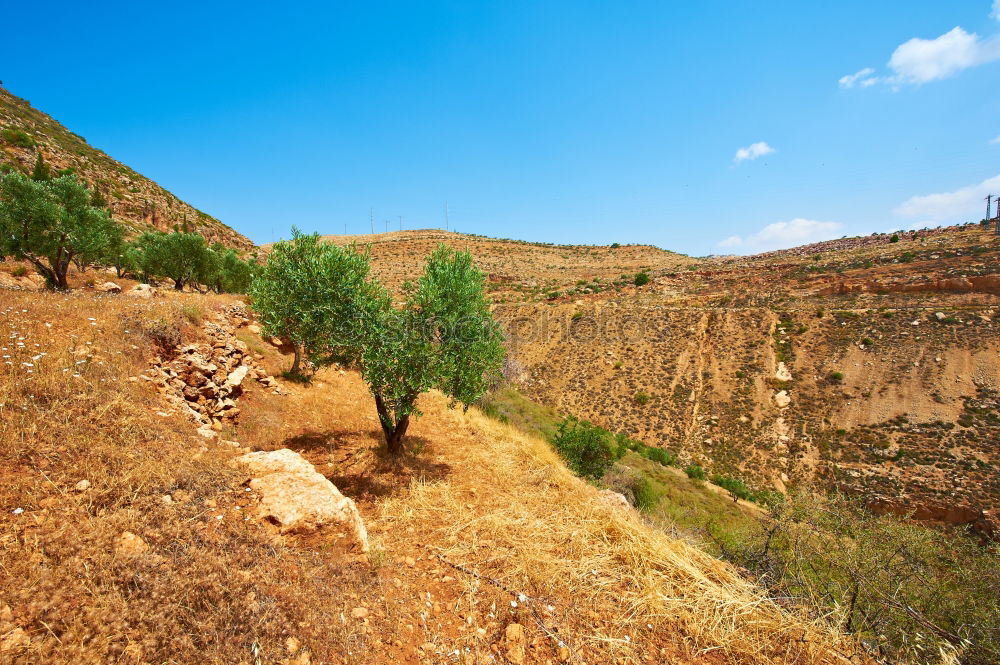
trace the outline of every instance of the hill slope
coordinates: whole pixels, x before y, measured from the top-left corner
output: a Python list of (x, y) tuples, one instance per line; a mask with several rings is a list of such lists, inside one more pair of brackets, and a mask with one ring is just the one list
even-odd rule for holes
[(198, 210), (122, 163), (88, 144), (84, 138), (74, 133), (45, 113), (32, 107), (29, 103), (0, 87), (0, 166), (30, 172), (39, 152), (54, 171), (71, 168), (93, 189), (99, 190), (107, 202), (114, 218), (124, 223), (135, 231), (150, 229), (169, 231), (176, 225), (187, 223), (189, 229), (201, 233), (211, 242), (220, 242), (235, 249), (248, 250), (254, 246), (250, 240), (210, 215)]
[[(758, 488), (835, 487), (865, 496), (873, 507), (994, 532), (999, 527), (1000, 479), (995, 472), (1000, 426), (1000, 236), (976, 225), (856, 238), (849, 238), (750, 257), (716, 257), (698, 260), (647, 247), (549, 247), (434, 232), (416, 232), (332, 239), (371, 242), (374, 273), (394, 284), (418, 276), (421, 257), (439, 240), (470, 250), (489, 277), (497, 313), (510, 337), (509, 377), (525, 395), (559, 410), (678, 453), (683, 461), (702, 463), (712, 472), (743, 477)], [(653, 276), (649, 285), (635, 286), (627, 277), (640, 269)]]
[[(411, 439), (419, 451), (399, 461), (385, 458), (370, 394), (356, 372), (323, 369), (309, 387), (280, 381), (280, 394), (249, 377), (221, 437), (202, 438), (186, 415), (162, 396), (168, 385), (142, 379), (149, 367), (204, 341), (208, 330), (235, 334), (246, 353), (273, 373), (290, 361), (256, 333), (237, 300), (173, 292), (157, 299), (0, 291), (5, 332), (24, 346), (8, 347), (9, 364), (0, 365), (0, 545), (0, 657), (6, 662), (240, 663), (545, 663), (813, 664), (867, 662), (856, 642), (775, 604), (733, 568), (657, 530), (629, 509), (607, 503), (594, 488), (571, 475), (546, 443), (472, 412), (449, 409), (442, 395), (422, 397)], [(355, 500), (368, 526), (372, 551), (366, 560), (346, 555), (329, 535), (280, 535), (270, 524), (252, 518), (255, 495), (232, 460), (249, 449), (295, 449)]]

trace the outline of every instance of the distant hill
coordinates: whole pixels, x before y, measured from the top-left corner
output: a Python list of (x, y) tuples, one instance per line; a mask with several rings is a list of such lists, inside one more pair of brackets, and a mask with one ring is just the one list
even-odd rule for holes
[(176, 225), (187, 224), (188, 230), (200, 232), (211, 242), (220, 242), (235, 249), (248, 250), (254, 246), (250, 240), (210, 215), (193, 207), (157, 184), (87, 143), (85, 139), (71, 131), (47, 114), (32, 107), (28, 101), (15, 96), (5, 89), (0, 88), (0, 170), (16, 169), (30, 173), (39, 152), (54, 171), (71, 168), (92, 188), (96, 188), (107, 201), (113, 217), (137, 232), (149, 229), (168, 231)]
[(494, 299), (519, 301), (529, 296), (542, 297), (549, 293), (579, 288), (583, 291), (582, 281), (596, 289), (606, 288), (616, 281), (630, 282), (637, 272), (652, 270), (670, 271), (683, 269), (699, 262), (693, 258), (649, 245), (561, 245), (496, 238), (431, 229), (359, 235), (326, 235), (322, 239), (340, 245), (353, 243), (370, 248), (374, 272), (389, 288), (398, 288), (404, 280), (416, 279), (421, 273), (426, 256), (440, 243), (472, 253), (480, 269), (487, 273)]

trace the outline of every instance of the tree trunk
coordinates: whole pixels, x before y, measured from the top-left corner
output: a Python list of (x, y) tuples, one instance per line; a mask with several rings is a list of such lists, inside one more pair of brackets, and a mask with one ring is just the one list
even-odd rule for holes
[(299, 343), (293, 342), (294, 355), (293, 364), (290, 370), (290, 374), (297, 375), (301, 372), (300, 368), (302, 352), (301, 350), (301, 346)]
[(404, 450), (403, 441), (409, 422), (409, 414), (401, 416), (398, 421), (394, 419), (384, 401), (379, 395), (375, 395), (376, 406), (389, 453), (393, 456), (399, 456), (403, 454)]
[(184, 283), (184, 279), (176, 279), (175, 277), (175, 283), (174, 288), (179, 291), (183, 290)]

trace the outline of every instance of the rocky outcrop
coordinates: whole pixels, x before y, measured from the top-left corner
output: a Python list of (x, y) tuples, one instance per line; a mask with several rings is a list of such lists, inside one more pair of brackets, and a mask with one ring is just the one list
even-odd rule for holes
[(219, 323), (207, 321), (203, 325), (206, 342), (176, 346), (174, 358), (165, 362), (159, 358), (143, 377), (155, 382), (161, 391), (174, 406), (191, 417), (199, 425), (198, 433), (207, 438), (213, 438), (226, 422), (233, 422), (241, 412), (236, 401), (242, 393), (244, 384), (249, 379), (255, 379), (276, 394), (282, 394), (281, 388), (255, 360), (245, 343), (236, 338), (231, 325), (235, 321), (239, 325), (246, 317), (246, 312), (239, 306), (237, 311), (230, 307), (218, 318)]
[(126, 295), (145, 299), (149, 299), (158, 293), (156, 288), (148, 284), (142, 283), (137, 285), (125, 293)]
[(251, 476), (247, 486), (259, 497), (256, 512), (259, 519), (275, 525), (281, 534), (305, 534), (329, 530), (337, 531), (340, 537), (346, 538), (351, 547), (361, 552), (367, 552), (369, 547), (365, 525), (355, 504), (351, 499), (342, 495), (338, 489), (299, 454), (289, 449), (250, 453), (239, 458), (235, 461), (248, 470)]

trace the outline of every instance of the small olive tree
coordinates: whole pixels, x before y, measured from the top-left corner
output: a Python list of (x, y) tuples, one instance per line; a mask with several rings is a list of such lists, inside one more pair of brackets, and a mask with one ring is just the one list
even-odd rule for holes
[(471, 254), (439, 245), (429, 257), (423, 274), (416, 283), (404, 284), (405, 302), (396, 307), (384, 290), (379, 289), (365, 312), (370, 318), (363, 323), (364, 347), (359, 358), (360, 369), (373, 394), (379, 419), (390, 454), (399, 455), (404, 451), (403, 440), (412, 415), (420, 415), (415, 402), (420, 393), (437, 388), (454, 402), (468, 407), (500, 380), (504, 355), (503, 334), (491, 314), (484, 289), (485, 277), (473, 263)]
[(85, 265), (100, 260), (106, 255), (107, 249), (121, 238), (122, 230), (106, 211), (92, 206), (89, 190), (73, 175), (65, 175), (55, 179), (33, 180), (18, 172), (12, 172), (0, 179), (0, 257), (8, 256), (29, 261), (44, 278), (49, 288), (68, 289), (67, 275), (70, 264), (76, 260)]
[(345, 248), (322, 242), (317, 234), (306, 235), (293, 228), (293, 239), (275, 243), (264, 265), (257, 270), (249, 289), (252, 305), (259, 315), (264, 333), (290, 342), (294, 350), (294, 359), (289, 374), (300, 375), (303, 354), (316, 365), (332, 359), (354, 360), (360, 355), (365, 329), (374, 318), (370, 313), (381, 301), (384, 293), (368, 279), (369, 267), (367, 256), (352, 246)]

